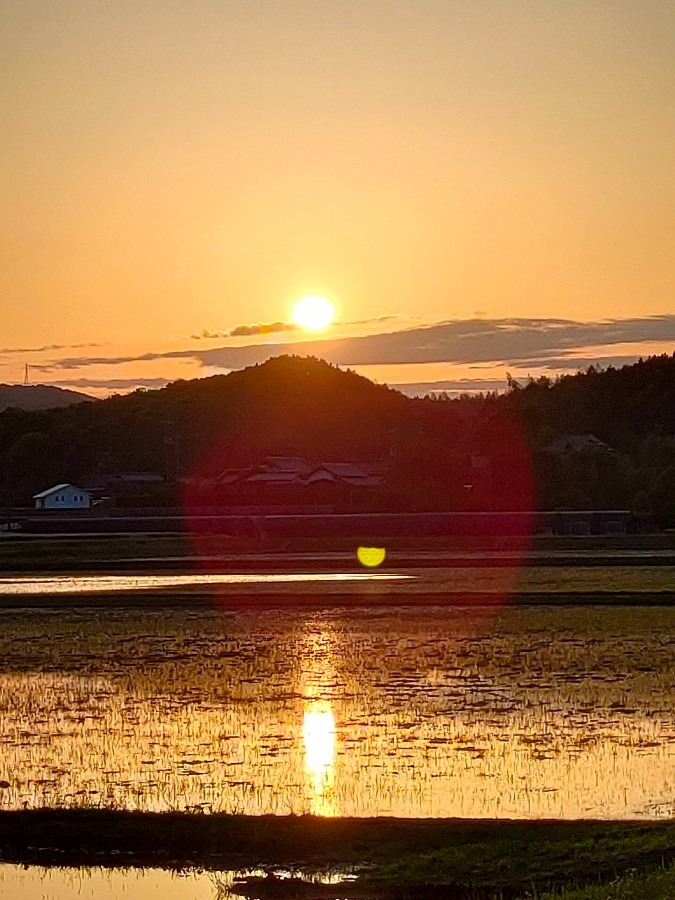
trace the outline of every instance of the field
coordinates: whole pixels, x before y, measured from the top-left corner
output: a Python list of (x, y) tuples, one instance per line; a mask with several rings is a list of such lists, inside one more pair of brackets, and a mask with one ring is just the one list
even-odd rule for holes
[(4, 808), (89, 805), (126, 809), (247, 813), (461, 817), (652, 818), (673, 815), (673, 757), (675, 749), (675, 618), (669, 608), (594, 607), (532, 608), (356, 608), (348, 610), (232, 609), (216, 602), (210, 608), (6, 610), (0, 616), (0, 679), (1, 803)]
[[(0, 613), (0, 860), (33, 865), (188, 867), (210, 872), (205, 896), (217, 898), (336, 898), (335, 890), (315, 875), (353, 871), (359, 876), (340, 887), (338, 896), (358, 900), (454, 897), (462, 900), (608, 900), (669, 897), (673, 892), (675, 768), (675, 616), (672, 566), (539, 565), (522, 570), (482, 562), (474, 566), (402, 567), (400, 580), (350, 584), (351, 607), (340, 606), (341, 581), (206, 587), (197, 583), (147, 591), (131, 583), (120, 592), (65, 594), (3, 595)], [(451, 597), (473, 597), (480, 605), (446, 605)], [(19, 884), (21, 876), (7, 869), (7, 884)]]

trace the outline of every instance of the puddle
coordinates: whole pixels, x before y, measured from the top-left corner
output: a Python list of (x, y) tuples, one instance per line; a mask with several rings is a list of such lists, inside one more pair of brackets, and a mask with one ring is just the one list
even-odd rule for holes
[[(109, 900), (238, 900), (251, 894), (238, 892), (237, 885), (246, 879), (265, 878), (266, 872), (262, 870), (211, 872), (189, 870), (180, 872), (154, 869), (52, 868), (0, 864), (0, 895), (8, 900)], [(339, 885), (346, 877), (340, 874), (273, 871), (274, 878), (292, 883), (289, 879), (301, 877), (313, 883), (324, 885), (336, 885), (335, 900), (341, 900)], [(332, 891), (322, 895), (330, 900)]]

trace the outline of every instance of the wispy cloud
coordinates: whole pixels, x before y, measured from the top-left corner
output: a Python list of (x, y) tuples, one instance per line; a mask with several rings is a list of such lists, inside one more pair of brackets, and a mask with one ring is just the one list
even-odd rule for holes
[(139, 388), (156, 389), (166, 386), (171, 380), (164, 378), (121, 378), (119, 379), (74, 378), (68, 379), (49, 380), (51, 385), (69, 389), (96, 390), (118, 390), (127, 391)]
[(404, 319), (411, 320), (418, 319), (421, 317), (399, 314), (388, 314), (364, 319), (339, 322), (335, 324), (348, 326), (359, 325), (367, 325), (378, 324), (384, 322)]
[(267, 324), (261, 323), (250, 325), (240, 325), (235, 327), (230, 333), (231, 337), (242, 336), (261, 335), (291, 331), (297, 330), (297, 326), (291, 323), (287, 323), (279, 321)]
[(280, 321), (270, 323), (241, 324), (226, 332), (220, 331), (210, 331), (205, 329), (198, 333), (191, 335), (191, 338), (195, 340), (206, 340), (221, 339), (229, 337), (264, 335), (298, 330), (294, 323), (288, 323)]
[(475, 379), (463, 378), (454, 380), (450, 379), (430, 382), (417, 382), (398, 384), (390, 384), (389, 386), (409, 396), (419, 397), (437, 393), (447, 393), (451, 394), (484, 392), (493, 391), (503, 391), (506, 387), (506, 379)]
[(541, 369), (547, 369), (555, 372), (584, 370), (591, 366), (606, 368), (611, 366), (617, 368), (635, 363), (646, 354), (635, 353), (630, 355), (603, 356), (560, 356), (514, 360), (512, 366), (526, 369), (529, 367)]
[(201, 332), (190, 335), (191, 340), (209, 340), (226, 338), (230, 336), (230, 332), (216, 331), (211, 331), (204, 329)]
[(32, 347), (10, 347), (0, 348), (0, 355), (24, 354), (63, 351), (63, 350), (86, 349), (104, 346), (103, 344), (97, 343), (83, 343), (81, 344), (55, 344)]
[(69, 357), (53, 360), (47, 363), (31, 365), (31, 370), (46, 372), (51, 372), (57, 370), (75, 370), (95, 366), (112, 366), (138, 362), (142, 362), (167, 359), (193, 359), (199, 361), (201, 353), (198, 349), (189, 349), (161, 352), (150, 352), (140, 355), (113, 356)]

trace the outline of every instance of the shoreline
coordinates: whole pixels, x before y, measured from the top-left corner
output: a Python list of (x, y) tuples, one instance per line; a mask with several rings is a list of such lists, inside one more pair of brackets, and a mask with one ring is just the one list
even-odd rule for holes
[[(532, 890), (609, 880), (632, 869), (647, 870), (675, 862), (675, 820), (656, 821), (441, 819), (332, 819), (309, 816), (234, 816), (221, 814), (128, 812), (102, 809), (78, 808), (0, 811), (0, 862), (26, 865), (132, 867), (176, 869), (235, 870), (284, 866), (293, 871), (357, 866), (361, 874), (349, 885), (349, 897), (398, 896), (519, 897)], [(271, 888), (278, 879), (263, 879)]]
[(531, 606), (660, 607), (669, 608), (675, 606), (675, 591), (646, 592), (523, 592), (505, 597), (503, 593), (386, 593), (382, 591), (377, 593), (301, 592), (233, 592), (207, 588), (188, 592), (145, 589), (140, 588), (129, 592), (121, 591), (88, 593), (22, 594), (0, 594), (0, 610), (13, 609), (123, 608), (132, 609), (170, 608), (207, 608), (221, 606), (244, 608), (306, 608), (311, 609), (364, 607), (375, 608), (455, 607), (460, 608), (495, 609), (503, 607), (527, 607)]
[(371, 569), (361, 566), (354, 553), (281, 553), (208, 556), (188, 555), (178, 557), (164, 556), (105, 558), (86, 558), (53, 553), (25, 560), (13, 559), (2, 551), (6, 549), (0, 540), (0, 577), (7, 578), (37, 574), (44, 575), (159, 574), (264, 573), (309, 573), (321, 571), (344, 572), (358, 570), (362, 572), (389, 572), (426, 569), (498, 568), (556, 568), (675, 567), (675, 550), (650, 551), (646, 550), (618, 551), (562, 551), (535, 553), (517, 553), (510, 551), (432, 553), (428, 552), (411, 553), (389, 552), (386, 561), (380, 567)]

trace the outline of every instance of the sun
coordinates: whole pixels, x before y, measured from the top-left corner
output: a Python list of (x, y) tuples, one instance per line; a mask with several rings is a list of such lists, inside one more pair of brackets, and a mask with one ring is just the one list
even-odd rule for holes
[(318, 295), (308, 295), (299, 299), (293, 306), (291, 315), (293, 323), (304, 330), (319, 331), (325, 329), (334, 321), (336, 313), (333, 303), (325, 297)]

